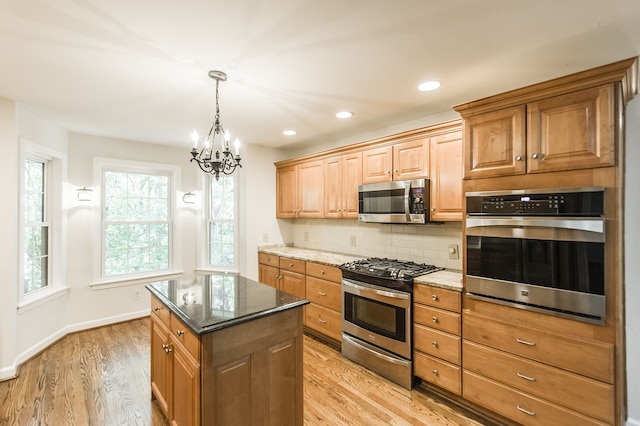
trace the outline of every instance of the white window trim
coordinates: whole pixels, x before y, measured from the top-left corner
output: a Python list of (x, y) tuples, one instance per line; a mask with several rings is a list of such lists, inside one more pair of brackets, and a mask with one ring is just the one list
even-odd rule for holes
[[(177, 209), (176, 190), (181, 184), (181, 169), (179, 165), (96, 157), (93, 163), (94, 177), (94, 192), (96, 207), (97, 219), (94, 226), (95, 235), (99, 235), (97, 250), (94, 251), (93, 268), (93, 277), (90, 287), (95, 290), (132, 285), (159, 280), (172, 279), (182, 275), (181, 264), (181, 235), (180, 216)], [(105, 170), (136, 173), (170, 173), (170, 212), (172, 224), (170, 238), (169, 269), (165, 271), (156, 271), (110, 277), (102, 277), (103, 250), (102, 215), (103, 211), (102, 198), (102, 176)]]
[(239, 234), (239, 228), (240, 224), (239, 215), (240, 208), (239, 203), (239, 177), (237, 172), (230, 176), (234, 178), (234, 209), (234, 227), (235, 231), (234, 236), (234, 265), (227, 267), (209, 265), (209, 247), (210, 249), (209, 238), (208, 219), (210, 204), (210, 181), (213, 177), (205, 173), (202, 183), (203, 189), (202, 193), (204, 193), (201, 212), (201, 230), (198, 247), (200, 252), (198, 265), (202, 265), (196, 269), (199, 272), (229, 272), (238, 273), (240, 268), (239, 263), (239, 245), (240, 241)]
[[(67, 229), (67, 199), (69, 195), (65, 189), (67, 178), (67, 158), (65, 153), (29, 141), (21, 137), (20, 141), (19, 214), (19, 255), (18, 304), (18, 313), (22, 313), (65, 294), (69, 291), (67, 280), (67, 240), (65, 236)], [(22, 195), (25, 191), (24, 164), (27, 158), (31, 158), (48, 162), (47, 173), (47, 189), (48, 217), (50, 225), (48, 271), (48, 285), (43, 288), (24, 294), (24, 231), (25, 226), (24, 215), (24, 199)]]

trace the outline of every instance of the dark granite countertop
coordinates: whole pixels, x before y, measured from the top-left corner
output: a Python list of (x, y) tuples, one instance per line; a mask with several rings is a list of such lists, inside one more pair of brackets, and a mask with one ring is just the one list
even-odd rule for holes
[(302, 306), (309, 303), (309, 301), (257, 282), (237, 274), (229, 273), (214, 273), (214, 274), (198, 276), (194, 278), (160, 281), (147, 284), (146, 288), (163, 302), (176, 315), (196, 333), (201, 335), (286, 310)]

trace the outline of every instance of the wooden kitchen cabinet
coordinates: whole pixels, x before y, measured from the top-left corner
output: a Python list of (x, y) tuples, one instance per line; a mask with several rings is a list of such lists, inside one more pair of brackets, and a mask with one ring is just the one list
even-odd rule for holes
[(200, 425), (200, 339), (174, 315), (165, 305), (152, 295), (151, 300), (151, 384), (152, 394), (157, 400), (160, 407), (172, 425)]
[(276, 168), (276, 218), (323, 218), (324, 200), (324, 164), (322, 160), (315, 160), (289, 166)]
[(259, 253), (259, 282), (297, 296), (303, 298), (305, 297), (305, 262), (300, 260), (263, 253)]
[(497, 95), (493, 110), (490, 97), (479, 105), (472, 103), (454, 107), (463, 116), (464, 162), (464, 178), (482, 178), (519, 175), (534, 173), (575, 170), (615, 165), (615, 144), (621, 112), (618, 103), (617, 86), (613, 83), (591, 87), (587, 85), (579, 90), (570, 85), (565, 94), (559, 89), (552, 91), (548, 89), (548, 97), (535, 93), (518, 95), (517, 91), (512, 95), (517, 105), (506, 106), (510, 94)]
[(400, 141), (391, 145), (368, 149), (363, 152), (363, 172), (362, 183), (367, 183), (388, 182), (394, 180), (406, 180), (411, 179), (424, 178), (429, 176), (429, 139), (421, 135), (420, 137), (414, 138), (408, 140)]
[(432, 221), (462, 221), (463, 213), (463, 195), (462, 191), (463, 159), (462, 132), (459, 125), (444, 133), (430, 138), (430, 157), (431, 205), (430, 217)]
[(461, 296), (460, 292), (416, 283), (414, 287), (414, 374), (430, 384), (437, 386), (459, 396), (462, 392), (461, 373)]
[(324, 218), (358, 218), (358, 187), (362, 182), (362, 152), (353, 152), (324, 160)]
[(342, 293), (341, 286), (342, 274), (339, 268), (311, 262), (306, 262), (306, 297), (311, 303), (305, 307), (305, 326), (324, 337), (327, 337), (337, 343), (341, 342), (342, 326)]

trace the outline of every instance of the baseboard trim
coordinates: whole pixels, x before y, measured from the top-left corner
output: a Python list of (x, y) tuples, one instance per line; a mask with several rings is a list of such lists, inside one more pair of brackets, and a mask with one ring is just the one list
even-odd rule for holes
[(626, 426), (640, 426), (640, 419), (638, 419), (628, 418), (626, 421)]

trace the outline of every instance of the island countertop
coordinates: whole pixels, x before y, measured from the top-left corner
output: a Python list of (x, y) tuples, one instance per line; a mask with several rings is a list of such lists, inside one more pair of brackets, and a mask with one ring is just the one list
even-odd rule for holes
[(150, 283), (145, 286), (149, 291), (159, 299), (176, 315), (197, 334), (201, 335), (267, 316), (271, 314), (302, 306), (309, 303), (309, 301), (284, 292), (234, 273), (216, 273), (187, 279), (167, 280)]

